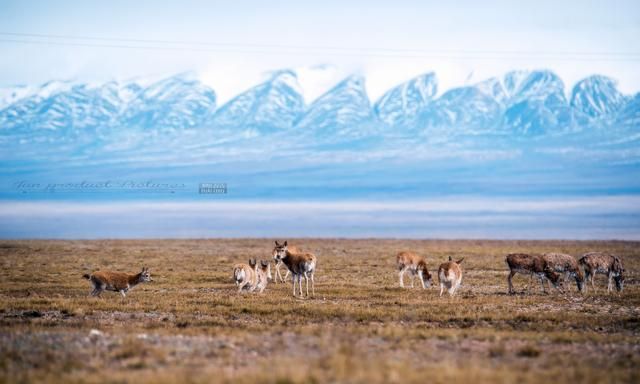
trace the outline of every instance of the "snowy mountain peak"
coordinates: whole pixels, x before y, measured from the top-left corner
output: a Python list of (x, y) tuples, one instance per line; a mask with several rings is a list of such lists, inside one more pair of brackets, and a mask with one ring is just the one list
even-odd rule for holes
[[(139, 90), (127, 105), (122, 117), (123, 126), (147, 129), (176, 130), (204, 125), (209, 119), (215, 110), (216, 96), (213, 90), (199, 81), (192, 78), (188, 75), (181, 74), (158, 81), (145, 88)], [(132, 93), (137, 88), (133, 87), (126, 90)]]
[(526, 73), (520, 72), (513, 72), (507, 75), (504, 82), (507, 86), (507, 90), (511, 92), (512, 97), (511, 104), (527, 99), (530, 100), (534, 99), (539, 100), (543, 100), (553, 94), (560, 95), (564, 98), (564, 83), (556, 74), (548, 70), (539, 70)]
[(594, 75), (580, 81), (574, 86), (571, 97), (571, 106), (583, 113), (592, 118), (597, 118), (605, 116), (615, 112), (622, 108), (628, 100), (622, 93), (618, 91), (616, 81), (608, 77), (599, 75)]
[(389, 125), (396, 125), (405, 127), (414, 125), (417, 117), (427, 104), (430, 103), (437, 92), (437, 82), (436, 75), (432, 72), (414, 78), (387, 91), (378, 101), (375, 106), (375, 110), (380, 120)]
[(0, 88), (0, 110), (16, 101), (25, 97), (32, 92), (32, 87), (24, 85), (14, 86), (4, 87)]
[(484, 93), (474, 86), (469, 86), (452, 89), (446, 92), (439, 98), (432, 103), (421, 113), (419, 122), (420, 126), (427, 129), (444, 128), (449, 130), (453, 129), (459, 132), (479, 131), (477, 130), (489, 131), (495, 128), (501, 111), (500, 104), (492, 97)]
[(551, 95), (555, 95), (564, 98), (564, 85), (561, 79), (554, 72), (547, 70), (528, 71), (518, 70), (509, 72), (502, 77), (494, 77), (481, 82), (475, 85), (477, 89), (493, 98), (499, 103), (507, 107), (511, 106), (524, 100), (543, 100)]
[(185, 73), (161, 79), (98, 83), (82, 83), (67, 81), (52, 81), (39, 86), (27, 85), (0, 89), (0, 129), (6, 140), (28, 140), (72, 141), (80, 135), (87, 141), (141, 134), (148, 132), (155, 136), (158, 132), (177, 132), (191, 128), (211, 129), (210, 134), (225, 137), (238, 134), (242, 137), (285, 131), (323, 135), (327, 138), (352, 138), (383, 134), (398, 137), (417, 137), (421, 135), (500, 134), (529, 135), (564, 134), (604, 127), (631, 129), (638, 126), (638, 96), (632, 99), (619, 91), (614, 80), (604, 76), (594, 75), (579, 82), (573, 87), (570, 103), (566, 97), (562, 80), (549, 70), (515, 71), (471, 85), (448, 90), (437, 98), (438, 84), (435, 73), (425, 73), (390, 89), (372, 106), (367, 94), (363, 75), (353, 75), (345, 78), (308, 105), (304, 101), (296, 72), (289, 69), (270, 72), (265, 81), (240, 93), (217, 110), (215, 91), (200, 82), (193, 73)]
[(364, 77), (360, 75), (351, 75), (339, 83), (333, 88), (313, 102), (307, 112), (297, 123), (297, 129), (307, 132), (312, 131), (320, 133), (330, 133), (337, 136), (356, 136), (369, 134), (373, 124), (374, 116), (366, 90)]
[(233, 98), (219, 109), (214, 116), (212, 124), (217, 127), (239, 128), (248, 131), (253, 134), (291, 128), (293, 124), (303, 113), (305, 106), (295, 72), (288, 70), (273, 72), (269, 80), (250, 89)]
[(75, 85), (70, 81), (53, 80), (45, 83), (38, 88), (33, 95), (33, 96), (41, 98), (47, 98), (57, 93), (68, 91), (70, 89)]

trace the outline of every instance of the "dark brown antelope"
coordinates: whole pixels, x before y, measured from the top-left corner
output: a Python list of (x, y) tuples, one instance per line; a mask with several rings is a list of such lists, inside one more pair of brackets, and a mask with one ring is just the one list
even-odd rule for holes
[(89, 280), (93, 286), (93, 289), (91, 293), (92, 296), (100, 296), (103, 291), (111, 291), (120, 292), (123, 298), (125, 298), (127, 292), (135, 286), (140, 283), (153, 281), (147, 267), (143, 267), (141, 272), (136, 274), (131, 274), (106, 270), (102, 271), (97, 271), (91, 274), (84, 274), (83, 277)]
[(454, 296), (455, 292), (459, 287), (461, 283), (462, 275), (462, 271), (459, 265), (463, 262), (464, 258), (462, 258), (454, 262), (449, 255), (449, 260), (439, 266), (438, 272), (438, 276), (440, 287), (440, 295), (441, 297), (445, 288), (446, 288), (450, 296)]
[(609, 293), (612, 289), (613, 282), (615, 281), (616, 290), (620, 293), (623, 289), (624, 281), (624, 268), (621, 259), (616, 256), (602, 252), (591, 252), (583, 255), (579, 260), (579, 264), (583, 267), (585, 274), (585, 279), (588, 283), (590, 279), (592, 288), (596, 290), (594, 282), (594, 278), (596, 274), (602, 274), (607, 275), (608, 281), (607, 290)]
[(519, 273), (532, 276), (537, 276), (541, 283), (543, 292), (545, 292), (545, 287), (544, 282), (547, 278), (556, 289), (561, 289), (562, 282), (560, 278), (560, 275), (550, 268), (548, 268), (545, 260), (539, 255), (535, 255), (519, 253), (508, 254), (505, 260), (510, 270), (508, 277), (508, 281), (509, 293), (513, 295), (514, 291), (512, 280), (516, 273)]
[(400, 287), (404, 288), (403, 278), (405, 273), (409, 271), (411, 278), (411, 287), (414, 288), (414, 278), (416, 274), (421, 281), (423, 289), (430, 286), (432, 278), (428, 271), (426, 262), (424, 258), (412, 252), (406, 251), (401, 251), (396, 256)]
[(316, 256), (311, 253), (294, 253), (289, 250), (287, 240), (282, 244), (276, 246), (276, 259), (285, 264), (293, 276), (293, 296), (296, 297), (296, 283), (298, 283), (300, 296), (302, 296), (302, 277), (304, 277), (306, 281), (306, 295), (309, 296), (309, 279), (311, 280), (312, 290), (312, 295), (315, 295), (314, 276), (317, 264)]
[[(286, 275), (283, 277), (280, 271), (280, 266), (283, 264), (282, 261), (277, 258), (277, 250), (282, 246), (276, 239), (275, 246), (272, 252), (272, 256), (274, 260), (275, 264), (275, 272), (276, 276), (274, 281), (277, 283), (278, 281), (285, 282), (288, 277), (290, 273), (289, 269), (286, 269)], [(303, 253), (302, 249), (299, 248), (293, 245), (289, 245), (288, 248), (290, 252), (295, 253)]]
[(584, 275), (577, 262), (573, 256), (567, 254), (557, 253), (544, 253), (542, 256), (546, 263), (548, 268), (565, 275), (565, 281), (570, 277), (574, 277), (579, 292), (582, 292), (584, 288)]

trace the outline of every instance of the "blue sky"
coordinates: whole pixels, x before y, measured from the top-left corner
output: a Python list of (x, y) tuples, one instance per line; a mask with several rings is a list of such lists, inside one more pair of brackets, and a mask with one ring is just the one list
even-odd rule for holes
[[(634, 93), (640, 90), (640, 74), (637, 69), (640, 50), (640, 3), (635, 1), (465, 1), (447, 2), (433, 1), (240, 1), (108, 1), (3, 1), (0, 5), (0, 32), (213, 43), (217, 46), (179, 45), (179, 50), (165, 49), (176, 45), (164, 43), (153, 44), (161, 49), (149, 49), (91, 46), (102, 41), (78, 40), (1, 35), (0, 86), (41, 83), (51, 79), (76, 79), (82, 81), (102, 81), (113, 78), (154, 77), (192, 70), (214, 88), (222, 101), (259, 81), (269, 71), (286, 67), (298, 69), (307, 99), (312, 99), (342, 77), (354, 72), (366, 74), (370, 96), (374, 99), (391, 86), (416, 75), (435, 70), (444, 89), (503, 73), (510, 69), (550, 68), (560, 74), (569, 87), (579, 79), (593, 73), (601, 73), (618, 79), (623, 92)], [(83, 46), (36, 44), (32, 42), (78, 43)], [(107, 42), (111, 45), (139, 45), (128, 41)], [(32, 44), (6, 40), (30, 40)], [(601, 55), (613, 52), (625, 55)]]

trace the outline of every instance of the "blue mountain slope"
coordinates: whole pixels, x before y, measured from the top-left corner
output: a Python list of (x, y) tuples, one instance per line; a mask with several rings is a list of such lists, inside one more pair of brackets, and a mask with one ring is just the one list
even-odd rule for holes
[(435, 73), (428, 73), (410, 80), (393, 88), (385, 93), (376, 103), (374, 109), (379, 119), (390, 127), (401, 128), (415, 128), (417, 124), (417, 120), (420, 114), (433, 99), (437, 91), (437, 81)]
[(509, 94), (505, 101), (506, 107), (503, 119), (503, 124), (506, 130), (519, 134), (530, 135), (539, 135), (547, 133), (556, 133), (574, 130), (575, 121), (574, 114), (565, 96), (564, 84), (560, 78), (551, 71), (544, 70), (526, 73), (520, 72), (512, 72), (506, 75), (504, 81)]
[(637, 93), (634, 97), (629, 100), (617, 116), (616, 123), (622, 125), (629, 127), (636, 127), (640, 133), (640, 93)]
[(640, 127), (638, 95), (633, 98), (622, 94), (612, 79), (597, 74), (578, 82), (573, 88), (569, 102), (561, 79), (551, 71), (515, 71), (474, 84), (445, 91), (438, 96), (436, 75), (428, 73), (391, 88), (372, 107), (365, 88), (365, 78), (351, 75), (307, 106), (303, 100), (295, 71), (276, 71), (268, 80), (238, 95), (217, 110), (215, 91), (189, 75), (176, 75), (143, 87), (137, 83), (110, 82), (98, 85), (52, 81), (39, 87), (30, 85), (0, 89), (0, 143), (18, 143), (33, 153), (46, 153), (49, 143), (65, 142), (71, 149), (74, 143), (93, 150), (121, 148), (138, 151), (151, 149), (149, 145), (191, 148), (207, 148), (216, 143), (224, 142), (246, 149), (241, 142), (251, 137), (280, 135), (297, 144), (336, 148), (351, 148), (366, 152), (373, 143), (390, 139), (419, 145), (433, 139), (442, 142), (461, 135), (496, 134), (517, 138), (565, 136), (580, 133), (580, 142), (587, 143), (615, 142), (636, 134)]
[(79, 140), (84, 142), (97, 141), (109, 136), (111, 129), (119, 125), (118, 117), (132, 93), (136, 92), (138, 88), (135, 84), (121, 85), (115, 82), (111, 82), (97, 86), (91, 86), (84, 84), (73, 84), (62, 82), (51, 82), (44, 85), (31, 94), (0, 111), (0, 124), (3, 134), (24, 142), (73, 142)]
[(183, 75), (178, 75), (157, 82), (139, 91), (129, 103), (119, 120), (119, 126), (131, 128), (137, 128), (145, 130), (176, 130), (207, 125), (214, 113), (216, 104), (216, 96), (214, 91), (197, 80)]
[(578, 111), (593, 119), (606, 117), (618, 111), (628, 102), (629, 98), (625, 96), (617, 89), (617, 85), (613, 79), (599, 75), (594, 75), (580, 81), (573, 88), (571, 99), (571, 106)]
[(313, 133), (321, 137), (329, 138), (346, 137), (361, 137), (374, 133), (377, 122), (365, 89), (365, 81), (363, 77), (354, 75), (345, 79), (329, 91), (321, 96), (309, 106), (308, 110), (296, 123), (295, 130), (304, 133)]
[(252, 131), (256, 133), (265, 133), (292, 128), (293, 124), (305, 112), (305, 106), (295, 72), (291, 71), (278, 71), (272, 75), (271, 79), (240, 94), (221, 107), (215, 114), (212, 120), (212, 125), (217, 128), (241, 129), (245, 131)]
[(488, 131), (496, 129), (499, 119), (501, 110), (499, 104), (491, 97), (481, 92), (476, 87), (461, 87), (446, 92), (434, 102), (424, 109), (420, 115), (418, 124), (428, 132), (430, 129), (439, 128), (448, 128), (457, 133), (473, 130), (483, 130)]

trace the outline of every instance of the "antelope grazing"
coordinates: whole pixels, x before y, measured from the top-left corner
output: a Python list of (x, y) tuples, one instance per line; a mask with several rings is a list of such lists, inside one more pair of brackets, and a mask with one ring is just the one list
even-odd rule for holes
[(136, 285), (140, 283), (153, 281), (147, 267), (143, 267), (141, 272), (136, 274), (130, 274), (121, 272), (105, 271), (97, 271), (91, 274), (84, 274), (83, 277), (91, 282), (93, 286), (91, 296), (96, 296), (100, 297), (101, 293), (106, 290), (111, 291), (120, 292), (123, 298), (126, 298), (126, 293)]
[(296, 297), (296, 280), (298, 284), (300, 296), (302, 296), (302, 277), (304, 277), (306, 281), (306, 295), (309, 296), (309, 278), (311, 279), (312, 291), (312, 295), (315, 296), (314, 275), (317, 264), (316, 256), (311, 253), (298, 252), (293, 252), (289, 250), (287, 240), (282, 244), (276, 244), (275, 254), (277, 260), (285, 264), (293, 276), (293, 296)]
[(414, 278), (417, 274), (422, 284), (423, 290), (430, 286), (432, 278), (428, 271), (426, 262), (424, 258), (412, 252), (406, 251), (401, 251), (396, 256), (399, 273), (399, 277), (400, 287), (404, 288), (403, 278), (405, 273), (409, 271), (411, 278), (411, 287), (414, 288)]
[(596, 290), (594, 282), (594, 278), (596, 274), (605, 274), (608, 278), (608, 282), (607, 291), (610, 292), (614, 281), (618, 292), (623, 291), (624, 279), (624, 268), (621, 259), (611, 254), (599, 252), (592, 252), (583, 255), (579, 260), (579, 264), (584, 268), (585, 276), (587, 283), (590, 279), (592, 288)]
[(559, 274), (547, 267), (546, 263), (542, 256), (519, 253), (508, 254), (505, 260), (510, 270), (508, 277), (508, 281), (509, 293), (513, 295), (514, 291), (512, 280), (513, 276), (517, 273), (534, 276), (535, 274), (539, 279), (544, 293), (545, 291), (544, 278), (548, 279), (556, 289), (560, 289), (561, 282)]
[(438, 276), (440, 287), (440, 296), (442, 296), (445, 286), (450, 296), (453, 296), (455, 292), (461, 284), (462, 275), (462, 271), (460, 265), (464, 259), (464, 257), (454, 262), (449, 255), (449, 261), (444, 263), (439, 266), (438, 272)]
[[(283, 278), (280, 271), (280, 267), (283, 263), (277, 256), (277, 251), (282, 245), (275, 241), (275, 246), (272, 252), (272, 256), (275, 262), (276, 276), (275, 280), (276, 284), (279, 280), (284, 283), (288, 277), (290, 273), (289, 269), (286, 269), (286, 273)], [(289, 251), (293, 253), (303, 253), (302, 249), (299, 248), (293, 245), (288, 246)]]
[(249, 292), (253, 292), (257, 287), (259, 282), (258, 280), (257, 263), (255, 259), (250, 259), (249, 264), (241, 263), (234, 265), (233, 270), (233, 277), (235, 282), (238, 287), (238, 292), (240, 292), (244, 289), (248, 290)]
[(256, 265), (255, 269), (257, 276), (257, 280), (258, 282), (256, 288), (261, 294), (265, 289), (269, 280), (272, 279), (271, 270), (269, 261), (261, 260), (259, 265)]
[(584, 275), (577, 262), (571, 255), (559, 253), (546, 253), (542, 255), (548, 267), (554, 271), (565, 275), (565, 281), (570, 276), (574, 278), (579, 292), (582, 292), (584, 287)]

